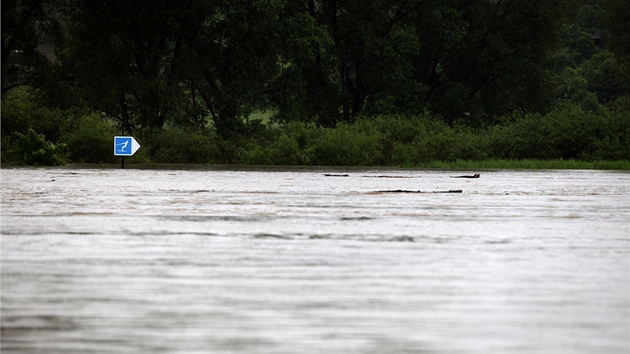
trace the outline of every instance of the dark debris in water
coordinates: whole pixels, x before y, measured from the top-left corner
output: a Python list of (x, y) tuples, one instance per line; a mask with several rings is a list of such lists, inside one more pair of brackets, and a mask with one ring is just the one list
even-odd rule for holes
[(371, 220), (375, 219), (373, 217), (359, 216), (357, 217), (341, 217), (340, 220), (345, 221), (362, 221)]
[(416, 242), (416, 238), (412, 236), (396, 236), (388, 237), (369, 235), (344, 235), (322, 234), (307, 235), (303, 234), (291, 234), (285, 235), (269, 233), (260, 233), (253, 236), (257, 239), (282, 240), (321, 240), (344, 241), (376, 242)]
[(294, 237), (281, 235), (277, 234), (265, 233), (260, 233), (255, 235), (254, 234), (254, 238), (259, 239), (279, 239), (288, 240), (295, 239)]
[(400, 189), (396, 190), (383, 190), (372, 192), (374, 194), (395, 193), (411, 193), (426, 194), (447, 193), (451, 193), (455, 194), (464, 192), (462, 191), (464, 190), (450, 190), (432, 191), (410, 190), (403, 190)]
[(476, 174), (472, 175), (467, 175), (455, 176), (451, 176), (451, 178), (479, 178), (480, 176), (480, 174)]

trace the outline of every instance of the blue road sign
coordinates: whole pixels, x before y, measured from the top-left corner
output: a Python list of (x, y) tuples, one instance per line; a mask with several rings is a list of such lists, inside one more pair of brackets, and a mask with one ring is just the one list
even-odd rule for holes
[(140, 148), (140, 144), (132, 137), (128, 136), (114, 136), (114, 156), (131, 156)]

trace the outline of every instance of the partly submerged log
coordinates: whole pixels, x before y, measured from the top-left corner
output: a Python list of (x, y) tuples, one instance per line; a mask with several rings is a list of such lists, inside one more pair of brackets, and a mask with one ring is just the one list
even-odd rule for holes
[(472, 175), (468, 175), (456, 176), (451, 176), (451, 178), (479, 178), (480, 176), (480, 174), (476, 174)]
[(349, 177), (349, 174), (324, 174), (324, 176), (329, 177)]
[(382, 190), (373, 192), (371, 193), (419, 193), (423, 194), (434, 193), (461, 193), (464, 191), (460, 190), (451, 190), (435, 191), (431, 191), (411, 190)]

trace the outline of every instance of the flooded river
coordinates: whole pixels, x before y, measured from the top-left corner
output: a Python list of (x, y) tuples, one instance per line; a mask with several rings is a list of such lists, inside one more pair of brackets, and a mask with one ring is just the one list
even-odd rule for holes
[[(630, 173), (609, 171), (449, 171), (397, 169), (262, 169), (233, 167), (197, 169), (119, 169), (111, 168), (4, 168), (1, 172), (1, 268), (1, 353), (316, 353), (546, 353), (630, 353)], [(450, 177), (480, 172), (480, 179)], [(390, 191), (420, 191), (424, 193), (399, 193)], [(433, 193), (452, 190), (462, 193)]]

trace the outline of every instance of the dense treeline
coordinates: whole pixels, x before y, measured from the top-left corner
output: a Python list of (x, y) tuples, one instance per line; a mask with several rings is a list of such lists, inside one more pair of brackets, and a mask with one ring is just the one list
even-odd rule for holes
[(2, 162), (16, 164), (56, 164), (70, 162), (112, 162), (112, 136), (123, 132), (134, 135), (144, 146), (133, 159), (137, 162), (168, 162), (347, 165), (412, 165), (434, 160), (537, 159), (628, 160), (630, 154), (630, 3), (626, 0), (567, 0), (545, 1), (499, 0), (384, 0), (362, 1), (315, 0), (98, 0), (8, 0), (2, 2)]

